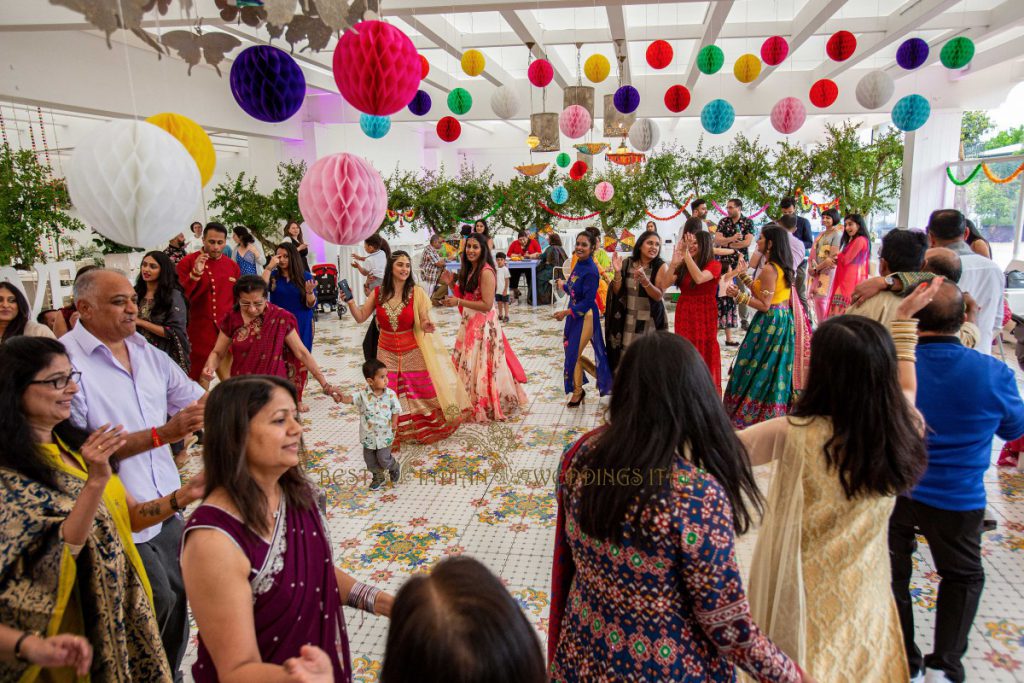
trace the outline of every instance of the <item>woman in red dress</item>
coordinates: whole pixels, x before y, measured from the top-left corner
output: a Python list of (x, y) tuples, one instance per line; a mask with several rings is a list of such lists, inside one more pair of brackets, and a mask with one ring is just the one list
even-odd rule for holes
[(669, 270), (675, 273), (680, 292), (676, 307), (674, 328), (675, 332), (693, 344), (707, 365), (716, 388), (721, 394), (721, 369), (720, 348), (718, 340), (718, 324), (717, 293), (722, 264), (714, 258), (714, 241), (710, 232), (685, 233), (683, 241), (677, 244)]

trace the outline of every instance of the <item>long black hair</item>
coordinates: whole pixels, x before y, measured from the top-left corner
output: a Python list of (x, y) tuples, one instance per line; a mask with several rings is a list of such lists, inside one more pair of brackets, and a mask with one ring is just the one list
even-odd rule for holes
[(792, 287), (794, 279), (794, 272), (792, 254), (789, 247), (789, 233), (783, 228), (777, 225), (771, 225), (763, 229), (761, 234), (766, 241), (766, 248), (770, 242), (767, 253), (763, 255), (767, 262), (773, 263), (782, 269), (786, 286)]
[(466, 557), (452, 557), (439, 562), (429, 574), (415, 574), (401, 587), (395, 599), (380, 678), (382, 683), (544, 683), (548, 680), (540, 643), (535, 631), (501, 581), (477, 560)]
[[(0, 466), (17, 472), (29, 479), (43, 484), (52, 489), (59, 489), (53, 467), (48, 464), (38, 449), (35, 437), (24, 411), (23, 396), (37, 374), (43, 370), (58, 356), (66, 356), (66, 350), (60, 342), (50, 338), (18, 336), (0, 345), (0, 367), (4, 368), (0, 375)], [(88, 436), (88, 432), (76, 426), (68, 419), (54, 427), (54, 432), (71, 450), (79, 450)]]
[[(701, 230), (693, 234), (697, 247), (697, 252), (694, 258), (695, 263), (700, 270), (704, 270), (707, 266), (714, 258), (714, 239), (711, 233), (706, 231)], [(688, 272), (685, 263), (679, 263), (675, 274), (677, 279), (677, 287), (681, 287), (684, 281), (684, 277)], [(696, 282), (691, 279), (690, 285), (691, 289), (697, 286)]]
[(464, 295), (475, 291), (479, 285), (484, 266), (489, 264), (493, 268), (497, 268), (487, 241), (487, 235), (480, 233), (472, 233), (465, 238), (467, 246), (470, 240), (476, 241), (480, 246), (480, 256), (475, 266), (468, 260), (465, 247), (463, 250), (458, 278), (460, 290)]
[[(218, 488), (223, 488), (238, 509), (244, 523), (262, 536), (270, 531), (266, 520), (267, 504), (266, 496), (249, 471), (246, 455), (250, 424), (253, 418), (270, 400), (274, 389), (283, 389), (298, 404), (295, 386), (285, 379), (266, 375), (245, 375), (230, 378), (218, 384), (210, 393), (204, 409), (205, 438), (203, 446), (203, 462), (206, 475), (205, 497)], [(307, 510), (313, 505), (312, 491), (300, 464), (290, 468), (280, 477), (279, 482), (288, 505)], [(303, 450), (300, 443), (300, 459)]]
[[(749, 528), (753, 516), (751, 510), (762, 511), (762, 501), (747, 455), (730, 422), (707, 367), (693, 345), (676, 334), (660, 331), (638, 337), (627, 349), (620, 362), (608, 414), (609, 426), (597, 436), (586, 457), (573, 464), (574, 476), (581, 476), (579, 528), (590, 537), (616, 542), (623, 540), (627, 524), (639, 531), (641, 519), (652, 498), (672, 485), (670, 473), (675, 459), (685, 453), (693, 465), (710, 473), (724, 490), (732, 508), (734, 529), (741, 534)], [(639, 476), (610, 484), (597, 477), (588, 477), (588, 472), (639, 472)]]
[(5, 342), (13, 337), (23, 335), (28, 318), (29, 304), (23, 293), (15, 286), (9, 282), (0, 282), (0, 290), (6, 290), (14, 296), (18, 310), (14, 318), (8, 323), (0, 342)]
[(408, 302), (412, 296), (415, 285), (413, 274), (411, 258), (407, 252), (403, 250), (398, 250), (393, 252), (386, 266), (382, 283), (380, 289), (380, 301), (377, 303), (382, 305), (391, 299), (395, 291), (395, 282), (393, 272), (394, 265), (399, 257), (404, 257), (410, 261), (410, 272), (408, 277), (403, 286), (402, 297), (402, 302)]
[[(151, 258), (158, 264), (160, 271), (156, 282), (156, 286), (151, 317), (158, 317), (170, 311), (173, 305), (173, 292), (176, 290), (182, 293), (182, 301), (187, 301), (177, 276), (175, 267), (168, 255), (161, 251), (154, 250), (145, 254), (144, 258)], [(137, 299), (141, 304), (147, 293), (147, 285), (140, 272), (136, 279), (135, 288)]]
[[(843, 220), (843, 232), (840, 244), (840, 250), (845, 249), (848, 243), (852, 242), (856, 237), (861, 236), (865, 237), (867, 244), (867, 254), (870, 258), (871, 241), (867, 229), (866, 224), (862, 216), (854, 213), (855, 214), (848, 214)], [(852, 239), (846, 231), (845, 224), (846, 221), (853, 221), (858, 227), (857, 233)]]
[(830, 468), (836, 471), (847, 498), (897, 495), (911, 489), (926, 469), (927, 454), (919, 420), (901, 390), (894, 344), (887, 330), (876, 321), (859, 316), (838, 316), (824, 321), (812, 337), (808, 384), (790, 414), (797, 417), (825, 416), (832, 420), (832, 437), (825, 443), (824, 454)]
[[(255, 242), (256, 238), (251, 233), (245, 226), (240, 225), (233, 228), (233, 233), (239, 240), (244, 247), (247, 247)], [(301, 227), (300, 232), (301, 234)]]
[(390, 260), (391, 256), (391, 250), (389, 244), (385, 238), (379, 234), (372, 234), (364, 240), (364, 244), (373, 247), (379, 251), (383, 251), (386, 257), (386, 260)]
[[(637, 236), (631, 256), (633, 263), (639, 264), (641, 262), (643, 245), (645, 241), (651, 237), (657, 237), (660, 244), (661, 240), (660, 234), (655, 231), (647, 230)], [(652, 261), (657, 259), (659, 255), (656, 255)]]
[[(278, 267), (277, 272), (279, 277), (283, 277), (302, 292), (305, 286), (305, 273), (302, 258), (295, 244), (291, 242), (283, 242), (276, 246), (276, 250), (284, 250), (288, 256), (288, 267), (283, 271)], [(276, 277), (272, 277), (270, 288), (272, 292), (276, 286)]]

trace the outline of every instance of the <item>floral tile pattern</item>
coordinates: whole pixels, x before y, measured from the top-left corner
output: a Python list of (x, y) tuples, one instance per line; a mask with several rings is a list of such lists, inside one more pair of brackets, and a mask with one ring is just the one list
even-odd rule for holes
[[(359, 579), (394, 593), (412, 573), (426, 571), (445, 556), (470, 555), (483, 562), (502, 579), (543, 642), (547, 630), (555, 512), (554, 481), (562, 452), (573, 440), (602, 423), (605, 407), (595, 399), (574, 410), (566, 409), (562, 385), (563, 355), (560, 326), (550, 318), (551, 308), (513, 307), (507, 333), (528, 374), (529, 406), (507, 423), (463, 425), (450, 439), (428, 446), (404, 446), (398, 454), (406, 463), (402, 482), (370, 492), (358, 442), (358, 416), (350, 406), (334, 404), (311, 388), (305, 420), (307, 472), (325, 490), (336, 563)], [(965, 661), (968, 681), (1024, 681), (1024, 473), (991, 468), (986, 478), (992, 516), (999, 526), (983, 538), (987, 583)], [(348, 391), (361, 385), (361, 342), (365, 328), (328, 314), (318, 324), (313, 353), (332, 383)], [(380, 678), (388, 621), (346, 609), (355, 682), (372, 683)], [(923, 541), (915, 558), (913, 591), (919, 647), (929, 652), (939, 578)], [(458, 324), (453, 312), (435, 309), (433, 316), (450, 349)], [(737, 553), (742, 566), (750, 563), (756, 531), (737, 540)], [(194, 622), (185, 669), (187, 681), (197, 642)], [(723, 374), (726, 378), (736, 349), (723, 346)], [(771, 474), (759, 470), (757, 482), (767, 490)], [(192, 458), (186, 469), (198, 470), (199, 458)]]

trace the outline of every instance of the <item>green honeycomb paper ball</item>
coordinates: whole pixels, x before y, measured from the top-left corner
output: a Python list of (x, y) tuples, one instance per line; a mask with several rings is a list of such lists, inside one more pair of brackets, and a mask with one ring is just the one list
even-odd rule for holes
[(470, 111), (472, 104), (472, 97), (468, 91), (463, 88), (459, 87), (450, 91), (447, 100), (448, 107), (455, 115), (463, 115)]
[(721, 48), (715, 45), (708, 45), (701, 49), (698, 55), (697, 62), (698, 69), (705, 74), (713, 74), (719, 71), (722, 67), (724, 63), (724, 54)]
[(565, 152), (561, 152), (556, 158), (556, 162), (559, 167), (564, 168), (568, 167), (571, 162), (571, 158), (569, 154)]
[(961, 36), (948, 41), (943, 47), (940, 53), (940, 59), (942, 64), (949, 69), (959, 69), (964, 67), (970, 62), (974, 55), (975, 51), (975, 46), (972, 40), (966, 37)]

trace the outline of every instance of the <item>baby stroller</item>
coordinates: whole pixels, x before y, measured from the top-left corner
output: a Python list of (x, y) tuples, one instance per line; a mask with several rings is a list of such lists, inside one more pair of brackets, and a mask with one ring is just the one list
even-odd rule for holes
[(318, 304), (318, 310), (325, 312), (334, 310), (338, 311), (339, 318), (343, 315), (344, 309), (339, 304), (338, 270), (336, 265), (327, 263), (312, 266), (313, 273), (316, 286), (316, 292)]

